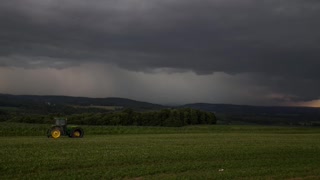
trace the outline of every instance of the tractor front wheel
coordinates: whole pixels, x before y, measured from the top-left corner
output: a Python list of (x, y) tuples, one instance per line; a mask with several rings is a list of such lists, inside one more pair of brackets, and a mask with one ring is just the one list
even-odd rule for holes
[(51, 136), (55, 139), (59, 138), (61, 135), (61, 130), (59, 128), (55, 128), (51, 130)]
[(82, 138), (84, 134), (84, 131), (80, 128), (78, 129), (74, 129), (71, 134), (71, 137), (74, 138)]

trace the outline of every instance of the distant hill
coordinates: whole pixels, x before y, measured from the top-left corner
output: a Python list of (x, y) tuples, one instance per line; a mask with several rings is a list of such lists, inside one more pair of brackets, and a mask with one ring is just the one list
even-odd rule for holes
[(257, 106), (241, 105), (221, 104), (200, 103), (196, 103), (192, 104), (187, 104), (182, 107), (187, 107), (202, 110), (213, 112), (226, 113), (245, 113), (266, 114), (298, 114), (302, 113), (307, 114), (316, 114), (320, 115), (320, 108), (304, 107), (293, 107), (273, 106)]
[(320, 125), (320, 108), (302, 107), (290, 107), (268, 106), (255, 106), (241, 105), (219, 104), (197, 103), (193, 104), (188, 104), (181, 107), (186, 107), (200, 110), (205, 111), (213, 112), (217, 115), (219, 122), (230, 124), (241, 124), (248, 123), (252, 124), (277, 125)]
[[(0, 94), (0, 115), (13, 114), (23, 116), (27, 114), (39, 114), (43, 115), (52, 114), (61, 114), (65, 115), (89, 113), (95, 113), (115, 111), (121, 110), (126, 108), (130, 108), (136, 111), (151, 111), (169, 108), (173, 108), (171, 107), (162, 105), (122, 98), (95, 98), (81, 97), (59, 96), (46, 96), (24, 95), (18, 95)], [(189, 104), (173, 107), (176, 108), (190, 108), (215, 113), (220, 124), (252, 124), (275, 125), (305, 125), (320, 126), (320, 108), (298, 107), (287, 107), (265, 106), (255, 106), (241, 105), (221, 104), (197, 103), (193, 104)]]
[(19, 107), (39, 105), (43, 104), (60, 105), (86, 106), (117, 106), (126, 108), (141, 109), (161, 109), (165, 106), (145, 102), (137, 101), (129, 99), (121, 98), (95, 98), (81, 97), (59, 96), (46, 96), (24, 95), (18, 95), (0, 94), (0, 106)]

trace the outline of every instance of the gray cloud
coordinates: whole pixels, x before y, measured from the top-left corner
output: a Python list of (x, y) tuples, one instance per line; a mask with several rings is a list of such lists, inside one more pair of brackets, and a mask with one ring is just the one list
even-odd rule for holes
[[(250, 79), (245, 75), (239, 75), (233, 76), (223, 73), (218, 73), (199, 76), (192, 72), (188, 71), (180, 73), (172, 72), (168, 73), (164, 71), (150, 73), (136, 72), (130, 71), (115, 67), (109, 64), (84, 64), (79, 66), (62, 69), (45, 68), (37, 69), (9, 68), (0, 68), (0, 92), (5, 92), (13, 94), (60, 95), (99, 97), (113, 96), (129, 98), (157, 103), (170, 104), (179, 104), (199, 102), (231, 103), (236, 104), (240, 104), (244, 102), (251, 104), (267, 104), (271, 105), (278, 102), (268, 96), (274, 96), (269, 90), (251, 84)], [(257, 94), (262, 96), (256, 97)]]
[[(88, 63), (110, 63), (130, 71), (155, 72), (161, 69), (170, 69), (179, 72), (192, 71), (200, 75), (206, 75), (218, 72), (222, 72), (233, 75), (250, 74), (251, 83), (258, 86), (283, 95), (283, 99), (298, 100), (310, 100), (319, 98), (320, 82), (320, 72), (318, 68), (320, 64), (320, 23), (318, 19), (320, 15), (320, 2), (313, 0), (286, 0), (282, 1), (274, 0), (203, 0), (199, 1), (183, 0), (113, 0), (109, 1), (97, 0), (90, 1), (80, 0), (28, 0), (22, 1), (13, 0), (0, 3), (0, 20), (2, 24), (0, 30), (0, 66), (32, 68), (49, 67), (61, 69)], [(282, 99), (275, 95), (276, 99)]]

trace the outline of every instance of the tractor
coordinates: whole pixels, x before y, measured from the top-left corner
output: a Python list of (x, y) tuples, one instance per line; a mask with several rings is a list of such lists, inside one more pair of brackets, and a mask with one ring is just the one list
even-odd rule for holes
[(67, 126), (67, 121), (66, 119), (56, 118), (55, 121), (55, 125), (54, 125), (49, 129), (48, 129), (47, 133), (47, 137), (49, 138), (51, 137), (55, 139), (60, 137), (61, 136), (68, 136), (72, 138), (81, 138), (84, 136), (84, 132), (83, 129), (77, 126)]

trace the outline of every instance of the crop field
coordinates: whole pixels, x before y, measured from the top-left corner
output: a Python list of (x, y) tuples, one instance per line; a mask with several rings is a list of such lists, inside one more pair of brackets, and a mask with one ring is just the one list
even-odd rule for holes
[[(14, 134), (0, 137), (0, 179), (320, 179), (320, 129), (312, 128), (277, 127), (245, 126), (194, 126), (178, 128), (125, 127), (85, 127), (88, 131), (84, 138), (78, 139), (63, 137), (59, 139), (52, 139), (37, 135), (31, 136), (26, 129), (24, 135)], [(8, 124), (0, 124), (0, 136), (9, 131)], [(30, 125), (23, 125), (23, 127), (35, 130), (43, 129), (45, 125)], [(21, 126), (14, 123), (12, 126)], [(107, 131), (103, 134), (103, 128)]]

